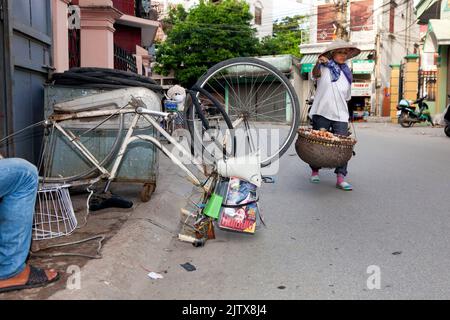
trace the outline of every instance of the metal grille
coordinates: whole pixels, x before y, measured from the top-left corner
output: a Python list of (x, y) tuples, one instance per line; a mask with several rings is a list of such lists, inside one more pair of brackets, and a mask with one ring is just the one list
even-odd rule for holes
[(114, 68), (118, 70), (129, 71), (134, 72), (132, 73), (137, 73), (137, 71), (136, 60), (134, 56), (126, 50), (116, 45), (114, 45)]
[(419, 74), (419, 97), (423, 97), (426, 93), (427, 95), (427, 100), (431, 101), (435, 101), (436, 99), (437, 85), (437, 71), (420, 71)]
[(80, 67), (80, 29), (70, 29), (72, 30), (68, 30), (69, 44), (69, 68), (78, 67)]

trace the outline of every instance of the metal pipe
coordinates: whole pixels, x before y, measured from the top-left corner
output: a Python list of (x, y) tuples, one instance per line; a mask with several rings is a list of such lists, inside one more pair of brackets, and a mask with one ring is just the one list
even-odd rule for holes
[(156, 129), (171, 143), (184, 155), (188, 156), (190, 161), (198, 168), (200, 172), (203, 172), (203, 168), (201, 165), (197, 164), (195, 160), (192, 156), (190, 152), (188, 151), (181, 145), (168, 133), (153, 119), (149, 116), (144, 114), (143, 117), (153, 125), (155, 129)]
[(108, 174), (108, 172), (106, 169), (99, 165), (99, 163), (93, 155), (78, 141), (69, 135), (58, 123), (54, 122), (55, 127), (66, 136), (85, 157), (94, 165), (104, 174)]
[(202, 188), (204, 188), (199, 180), (185, 165), (166, 148), (154, 137), (147, 135), (138, 135), (131, 137), (128, 142), (128, 144), (140, 139), (141, 140), (148, 141), (152, 143), (158, 148), (167, 156), (186, 173), (193, 183), (197, 186), (202, 186)]

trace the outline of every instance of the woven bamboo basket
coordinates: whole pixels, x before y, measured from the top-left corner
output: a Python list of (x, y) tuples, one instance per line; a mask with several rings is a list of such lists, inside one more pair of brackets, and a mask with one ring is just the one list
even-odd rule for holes
[(298, 136), (295, 147), (296, 147), (296, 152), (303, 161), (316, 168), (336, 168), (345, 165), (351, 158), (353, 154), (353, 148), (357, 141), (351, 137), (339, 136), (336, 135), (340, 140), (332, 140), (311, 135), (312, 129), (300, 128), (298, 131)]

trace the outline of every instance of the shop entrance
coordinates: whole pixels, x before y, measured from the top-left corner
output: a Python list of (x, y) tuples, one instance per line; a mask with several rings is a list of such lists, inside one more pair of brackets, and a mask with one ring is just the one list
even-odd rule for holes
[(370, 97), (356, 96), (352, 96), (351, 100), (348, 103), (350, 119), (352, 121), (365, 121), (370, 111)]

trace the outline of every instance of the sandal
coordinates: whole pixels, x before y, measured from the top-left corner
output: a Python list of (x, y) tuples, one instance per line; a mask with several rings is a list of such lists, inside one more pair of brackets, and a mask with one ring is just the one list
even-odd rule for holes
[(346, 191), (351, 191), (353, 190), (352, 185), (347, 182), (344, 181), (339, 184), (336, 184), (336, 188)]
[(30, 271), (28, 279), (26, 283), (22, 285), (17, 285), (0, 288), (0, 293), (4, 293), (17, 290), (28, 289), (33, 288), (42, 287), (54, 282), (58, 281), (60, 277), (59, 273), (52, 279), (48, 279), (47, 275), (44, 270), (30, 265)]

